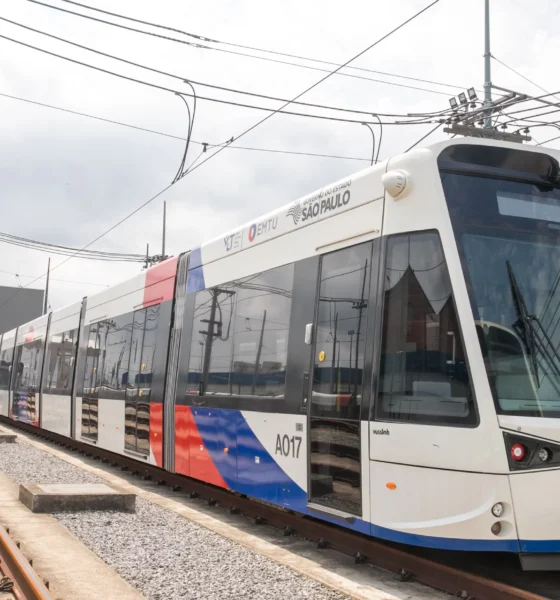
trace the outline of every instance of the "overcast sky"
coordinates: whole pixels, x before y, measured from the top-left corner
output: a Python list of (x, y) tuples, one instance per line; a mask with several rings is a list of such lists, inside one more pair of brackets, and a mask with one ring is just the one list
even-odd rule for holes
[[(52, 243), (82, 247), (170, 183), (178, 167), (184, 146), (181, 141), (56, 111), (0, 96), (0, 231)], [(168, 252), (176, 254), (330, 182), (366, 167), (368, 162), (227, 149), (94, 245), (94, 249), (143, 253), (148, 242), (153, 253), (160, 250), (162, 202), (168, 200)], [(271, 3), (260, 0), (119, 0), (83, 0), (92, 5), (220, 40), (336, 62), (347, 60), (427, 4), (427, 0), (320, 0), (285, 0)], [(205, 82), (289, 99), (325, 75), (320, 72), (196, 48), (103, 25), (21, 0), (2, 0), (0, 16), (130, 60)], [(187, 132), (187, 112), (179, 97), (102, 74), (0, 39), (0, 92), (180, 136)], [(355, 62), (356, 66), (481, 90), (483, 82), (483, 0), (441, 0), (438, 4)], [(495, 56), (551, 91), (560, 89), (556, 61), (560, 48), (557, 26), (560, 0), (492, 0), (492, 51)], [(448, 97), (461, 90), (364, 72), (363, 76), (424, 88), (430, 92), (335, 75), (302, 98), (307, 101), (381, 112), (415, 112), (448, 108)], [(277, 115), (238, 142), (244, 146), (369, 158), (372, 136), (363, 126)], [(111, 285), (140, 271), (138, 265), (72, 260), (52, 272), (51, 304), (54, 309), (102, 289), (92, 284)], [(199, 101), (192, 139), (200, 142), (221, 143), (262, 118), (263, 112)], [(0, 34), (133, 77), (187, 91), (182, 83), (98, 56), (0, 21)], [(1, 270), (20, 274), (23, 285), (46, 270), (47, 254), (0, 244)], [(385, 127), (380, 157), (385, 158), (405, 150), (432, 126)], [(499, 85), (538, 95), (540, 91), (494, 61), (492, 80)], [(252, 102), (250, 98), (198, 87), (198, 94)], [(17, 285), (15, 276), (0, 272), (0, 285)], [(87, 13), (60, 0), (49, 1), (53, 5)], [(192, 145), (187, 162), (198, 157), (200, 146)], [(539, 142), (554, 134), (535, 130)], [(438, 131), (425, 144), (446, 137)], [(53, 256), (53, 266), (64, 260)], [(279, 104), (257, 101), (275, 108)]]

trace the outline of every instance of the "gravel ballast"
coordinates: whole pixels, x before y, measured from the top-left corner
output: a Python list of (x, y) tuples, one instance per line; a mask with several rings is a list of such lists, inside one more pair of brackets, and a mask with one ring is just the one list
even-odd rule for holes
[[(53, 515), (88, 547), (151, 600), (199, 599), (212, 600), (249, 598), (259, 600), (291, 598), (317, 600), (342, 600), (346, 597), (296, 573), (284, 566), (216, 534), (141, 498), (136, 498), (136, 513), (98, 512), (60, 513)], [(19, 440), (15, 444), (3, 445), (0, 449), (0, 471), (17, 483), (95, 483), (103, 480)]]

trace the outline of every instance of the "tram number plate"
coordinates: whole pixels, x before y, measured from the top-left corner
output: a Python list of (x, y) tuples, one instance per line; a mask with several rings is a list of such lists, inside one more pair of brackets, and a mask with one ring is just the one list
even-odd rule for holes
[(302, 440), (302, 436), (294, 436), (282, 435), (278, 434), (276, 441), (276, 447), (275, 454), (279, 454), (288, 457), (299, 458), (300, 451)]

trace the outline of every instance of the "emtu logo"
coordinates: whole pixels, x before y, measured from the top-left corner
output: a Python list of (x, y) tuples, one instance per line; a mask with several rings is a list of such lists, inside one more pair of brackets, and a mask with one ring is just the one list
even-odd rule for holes
[(30, 327), (27, 334), (26, 335), (24, 343), (30, 343), (34, 341), (34, 330), (33, 326), (30, 326)]
[(248, 238), (250, 242), (253, 242), (254, 238), (255, 239), (257, 232), (257, 228), (256, 224), (252, 224), (250, 228), (248, 234)]
[(285, 216), (289, 216), (293, 217), (294, 225), (297, 225), (301, 217), (302, 213), (302, 209), (300, 201), (296, 201), (288, 211)]

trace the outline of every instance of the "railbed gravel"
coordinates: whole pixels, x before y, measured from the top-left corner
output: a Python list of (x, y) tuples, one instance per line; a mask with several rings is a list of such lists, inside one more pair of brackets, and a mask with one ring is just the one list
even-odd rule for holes
[[(234, 542), (220, 536), (141, 498), (136, 498), (136, 513), (101, 512), (57, 513), (53, 515), (75, 536), (150, 600), (202, 599), (207, 600), (239, 599), (272, 600), (288, 598), (316, 600), (342, 600), (348, 597), (334, 591)], [(0, 448), (0, 471), (17, 483), (97, 483), (103, 480), (17, 439), (16, 444), (3, 444)]]

